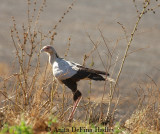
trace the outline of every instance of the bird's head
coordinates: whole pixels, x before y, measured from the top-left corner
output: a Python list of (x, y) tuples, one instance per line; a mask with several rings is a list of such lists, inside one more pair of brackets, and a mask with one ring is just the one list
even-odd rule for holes
[(43, 53), (41, 52), (45, 52), (52, 55), (52, 54), (56, 53), (54, 48), (52, 46), (48, 45), (49, 46), (44, 46), (41, 50), (40, 52)]
[(40, 50), (41, 54), (42, 52), (46, 52), (46, 53), (50, 55), (48, 56), (53, 56), (57, 58), (59, 58), (59, 57), (55, 50), (52, 46), (48, 45), (46, 46), (45, 46)]

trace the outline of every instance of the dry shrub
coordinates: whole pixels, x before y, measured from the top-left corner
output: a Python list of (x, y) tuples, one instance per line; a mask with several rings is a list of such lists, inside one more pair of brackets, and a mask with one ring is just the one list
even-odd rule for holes
[[(37, 1), (32, 1), (28, 0), (28, 12), (27, 10), (28, 21), (23, 24), (19, 30), (17, 27), (16, 17), (12, 17), (13, 22), (13, 26), (11, 28), (11, 37), (15, 50), (15, 54), (14, 71), (11, 69), (12, 72), (17, 72), (7, 77), (4, 75), (9, 74), (10, 68), (5, 64), (0, 64), (0, 75), (2, 79), (0, 85), (1, 90), (0, 91), (1, 98), (0, 119), (0, 128), (6, 123), (9, 125), (16, 125), (20, 124), (23, 119), (27, 125), (32, 125), (35, 130), (39, 129), (41, 126), (44, 131), (47, 125), (47, 120), (52, 113), (52, 109), (55, 107), (56, 103), (55, 104), (57, 98), (55, 97), (54, 93), (56, 93), (57, 85), (53, 79), (51, 71), (51, 67), (47, 64), (43, 67), (41, 67), (40, 60), (40, 51), (43, 43), (49, 40), (52, 45), (56, 31), (57, 26), (61, 23), (65, 16), (65, 15), (69, 13), (73, 6), (75, 1), (72, 2), (66, 10), (55, 26), (46, 33), (42, 33), (40, 29), (39, 22), (40, 16), (46, 6), (46, 0), (42, 0), (42, 3), (40, 7), (37, 5)], [(59, 107), (60, 111), (61, 111), (61, 106)]]
[(137, 91), (138, 96), (139, 100), (139, 105), (135, 112), (134, 112), (130, 118), (126, 121), (125, 126), (130, 129), (130, 131), (134, 133), (137, 132), (141, 132), (146, 131), (151, 132), (158, 131), (156, 132), (160, 131), (160, 95), (159, 87), (155, 84), (151, 83), (148, 84), (140, 85), (140, 89), (138, 90)]
[[(27, 24), (22, 25), (22, 30), (17, 30), (17, 23), (15, 18), (13, 16), (13, 25), (11, 28), (11, 37), (15, 48), (16, 68), (17, 73), (12, 74), (12, 75), (5, 78), (4, 75), (10, 73), (8, 72), (9, 68), (5, 65), (0, 65), (0, 69), (4, 69), (5, 73), (0, 71), (0, 73), (3, 77), (3, 84), (1, 84), (1, 88), (0, 93), (4, 98), (0, 112), (0, 127), (2, 127), (4, 123), (11, 125), (18, 125), (23, 120), (25, 120), (26, 124), (33, 126), (34, 131), (48, 131), (48, 120), (51, 115), (58, 116), (59, 120), (64, 121), (68, 112), (71, 107), (65, 110), (65, 106), (67, 106), (68, 100), (65, 93), (65, 89), (63, 90), (63, 94), (61, 94), (61, 101), (59, 101), (59, 96), (57, 92), (57, 84), (52, 77), (51, 70), (50, 66), (48, 64), (43, 68), (41, 67), (40, 60), (40, 49), (43, 43), (50, 41), (51, 46), (53, 44), (54, 38), (57, 35), (56, 30), (59, 25), (63, 20), (66, 14), (70, 12), (74, 4), (74, 2), (70, 5), (60, 18), (57, 23), (53, 28), (49, 30), (46, 34), (41, 31), (38, 24), (41, 14), (46, 6), (46, 0), (42, 0), (42, 4), (38, 10), (36, 9), (37, 1), (32, 2), (31, 0), (28, 0), (28, 20)], [(127, 44), (126, 50), (124, 56), (118, 59), (116, 59), (115, 63), (112, 63), (112, 59), (114, 55), (115, 50), (119, 40), (117, 40), (114, 46), (110, 49), (106, 41), (102, 31), (99, 28), (100, 35), (100, 39), (94, 41), (89, 34), (87, 34), (89, 38), (93, 45), (93, 49), (89, 53), (84, 55), (83, 65), (85, 65), (86, 60), (91, 57), (93, 52), (97, 52), (99, 57), (106, 72), (108, 72), (111, 67), (113, 67), (113, 71), (116, 64), (117, 60), (122, 60), (121, 66), (118, 74), (116, 78), (116, 84), (109, 83), (107, 87), (105, 81), (103, 93), (100, 104), (91, 103), (90, 99), (83, 105), (79, 107), (84, 108), (86, 120), (90, 119), (91, 123), (95, 122), (102, 123), (105, 125), (114, 125), (114, 115), (119, 101), (118, 86), (118, 82), (125, 62), (127, 57), (130, 53), (128, 51), (131, 45), (133, 39), (136, 33), (139, 23), (141, 19), (146, 12), (150, 3), (150, 1), (145, 0), (143, 9), (138, 15), (137, 20), (133, 29), (132, 33), (128, 36), (124, 27), (121, 23), (119, 23), (122, 27), (124, 31)], [(159, 92), (158, 87), (154, 84), (154, 88), (147, 90), (142, 94), (138, 94), (140, 102), (138, 109), (131, 117), (126, 123), (126, 127), (130, 129), (133, 133), (139, 130), (139, 128), (144, 127), (148, 129), (154, 129), (159, 130)], [(106, 48), (107, 52), (106, 58), (108, 62), (107, 65), (103, 62), (101, 55), (97, 48), (101, 41)], [(109, 86), (108, 100), (107, 105), (104, 102), (106, 91)], [(51, 130), (53, 130), (58, 127), (59, 123), (52, 123)], [(66, 57), (68, 53), (70, 45), (70, 37), (69, 39), (68, 47), (66, 51), (65, 56)], [(95, 112), (98, 108), (98, 116), (94, 116), (93, 112)], [(90, 81), (90, 90), (92, 84)], [(115, 93), (118, 94), (115, 98)]]

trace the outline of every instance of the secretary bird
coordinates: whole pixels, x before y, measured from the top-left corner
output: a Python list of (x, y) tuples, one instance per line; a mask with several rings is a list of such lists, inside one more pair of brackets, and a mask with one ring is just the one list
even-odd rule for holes
[[(69, 61), (68, 61), (64, 59), (59, 57), (59, 56), (55, 50), (52, 46), (48, 45), (49, 46), (44, 46), (41, 50), (41, 52), (46, 52), (49, 56), (49, 61), (52, 66), (53, 72), (54, 77), (61, 83), (62, 83), (68, 87), (68, 88), (72, 90), (74, 103), (72, 111), (68, 119), (70, 122), (73, 118), (73, 116), (80, 101), (82, 97), (82, 96), (81, 92), (77, 89), (77, 82), (81, 80), (82, 79), (87, 79), (99, 81), (103, 81), (107, 80), (113, 82), (115, 81), (113, 79), (108, 77), (109, 75), (109, 74), (103, 71), (100, 71), (92, 69), (87, 68), (79, 64)], [(102, 75), (106, 76), (105, 79)]]

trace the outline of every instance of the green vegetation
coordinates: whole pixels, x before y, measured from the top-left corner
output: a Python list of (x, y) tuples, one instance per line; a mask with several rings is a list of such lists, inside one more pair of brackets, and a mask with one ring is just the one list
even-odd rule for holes
[(5, 133), (14, 134), (33, 134), (31, 127), (27, 126), (25, 122), (23, 120), (20, 125), (13, 126), (9, 126), (6, 124), (5, 123), (1, 131), (0, 130), (0, 134), (7, 134)]

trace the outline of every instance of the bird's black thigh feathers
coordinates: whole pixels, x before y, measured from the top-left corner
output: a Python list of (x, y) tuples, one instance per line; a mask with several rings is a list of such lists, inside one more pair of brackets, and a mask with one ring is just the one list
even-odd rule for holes
[(78, 90), (77, 89), (77, 85), (76, 81), (73, 81), (72, 78), (68, 78), (70, 79), (63, 80), (62, 83), (64, 83), (68, 88), (72, 90), (73, 96), (73, 100), (75, 101), (82, 95), (80, 91)]
[(74, 101), (75, 101), (82, 95), (80, 91), (78, 90), (77, 89), (77, 82), (81, 80), (82, 79), (89, 78), (87, 79), (96, 80), (104, 81), (106, 79), (99, 74), (93, 72), (89, 72), (88, 70), (81, 69), (83, 70), (78, 70), (76, 74), (72, 76), (72, 77), (65, 80), (62, 80), (62, 84), (63, 83), (69, 88), (72, 90), (73, 96)]

